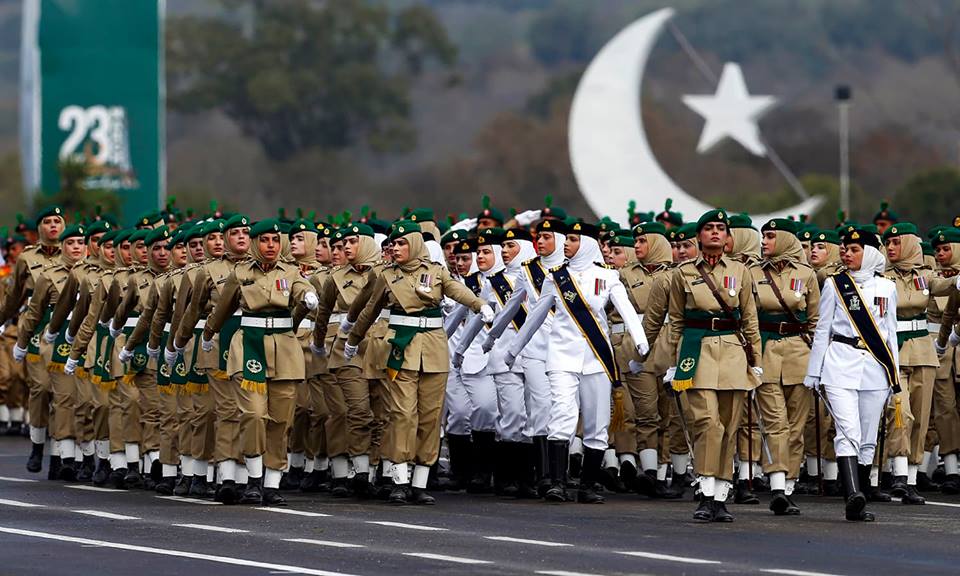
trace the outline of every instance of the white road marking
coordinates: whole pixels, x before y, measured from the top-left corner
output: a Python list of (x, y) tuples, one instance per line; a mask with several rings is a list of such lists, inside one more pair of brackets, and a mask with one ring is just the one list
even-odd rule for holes
[(205, 505), (222, 505), (222, 503), (213, 501), (200, 499), (176, 496), (159, 496), (159, 494), (156, 498), (173, 501), (187, 503)]
[(94, 486), (80, 485), (66, 484), (65, 487), (77, 490), (99, 492), (122, 493), (129, 493), (129, 491), (125, 490), (109, 488), (105, 488)]
[(173, 526), (203, 530), (215, 532), (228, 533), (247, 533), (247, 530), (223, 527), (203, 524), (184, 523), (180, 524), (173, 524)]
[(350, 576), (342, 573), (297, 566), (262, 562), (244, 559), (183, 551), (166, 549), (90, 539), (0, 526), (0, 533), (4, 533), (73, 543), (90, 546), (123, 550), (208, 561), (231, 565), (290, 573), (306, 574), (314, 576)]
[(4, 505), (16, 507), (33, 508), (46, 507), (43, 505), (30, 503), (6, 499), (0, 499), (0, 505)]
[(601, 576), (596, 574), (576, 572), (559, 570), (547, 570), (545, 571), (537, 571), (536, 574), (547, 576)]
[(569, 547), (573, 544), (537, 540), (517, 538), (504, 536), (485, 536), (484, 538), (489, 540), (525, 544), (553, 547)]
[(27, 483), (38, 482), (38, 480), (34, 479), (21, 478), (0, 476), (0, 481), (14, 482)]
[(816, 572), (785, 569), (760, 569), (759, 571), (764, 573), (777, 574), (787, 576), (837, 576), (832, 574), (826, 573)]
[(939, 502), (931, 501), (927, 500), (926, 503), (927, 504), (938, 506), (949, 507), (960, 508), (960, 504), (943, 502)]
[(469, 558), (450, 556), (438, 554), (426, 553), (403, 553), (403, 555), (408, 556), (432, 560), (451, 562), (455, 563), (476, 565), (481, 564), (492, 564), (491, 561), (473, 559)]
[(618, 551), (619, 554), (650, 559), (693, 564), (721, 564), (721, 562), (717, 561), (686, 557), (646, 552), (632, 551)]
[(338, 548), (362, 548), (366, 547), (363, 545), (322, 540), (298, 538), (294, 538), (292, 539), (285, 539), (284, 541), (297, 543), (301, 543)]
[(384, 526), (426, 531), (446, 531), (446, 528), (434, 527), (413, 524), (385, 521), (367, 521), (368, 524), (372, 524)]
[(328, 514), (312, 512), (296, 510), (287, 508), (265, 507), (258, 507), (254, 509), (260, 510), (285, 514), (292, 515), (312, 517), (330, 517), (330, 515)]
[(94, 510), (74, 510), (74, 512), (81, 514), (115, 520), (139, 520), (139, 517), (130, 516)]

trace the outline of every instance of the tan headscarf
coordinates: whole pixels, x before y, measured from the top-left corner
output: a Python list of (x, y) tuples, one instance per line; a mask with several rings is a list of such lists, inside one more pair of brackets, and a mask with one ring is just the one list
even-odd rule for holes
[(901, 245), (901, 257), (899, 261), (895, 262), (888, 262), (888, 269), (893, 269), (899, 272), (907, 272), (924, 266), (921, 241), (918, 236), (911, 234), (904, 234), (899, 236)]
[(316, 248), (318, 244), (318, 234), (315, 232), (307, 230), (299, 230), (291, 234), (302, 233), (304, 237), (305, 255), (295, 257), (297, 264), (313, 267), (318, 265), (316, 257)]
[(370, 267), (380, 260), (380, 255), (381, 251), (374, 238), (364, 235), (359, 235), (359, 241), (358, 252), (356, 260), (352, 264), (353, 267), (363, 266)]
[(439, 228), (435, 222), (431, 221), (423, 221), (418, 223), (419, 224), (423, 233), (427, 233), (431, 234), (436, 241), (439, 242), (441, 238), (441, 234)]
[(760, 236), (758, 232), (751, 228), (731, 228), (730, 232), (734, 240), (733, 247), (730, 256), (738, 259), (742, 256), (749, 258), (758, 259), (761, 257), (761, 247)]
[(407, 262), (397, 265), (405, 272), (412, 272), (418, 269), (422, 263), (429, 262), (429, 255), (422, 234), (418, 232), (410, 232), (402, 236), (409, 243), (409, 250), (410, 258)]
[(802, 244), (795, 234), (782, 230), (775, 230), (776, 238), (773, 253), (766, 261), (776, 264), (782, 263), (807, 264), (806, 257)]
[[(98, 265), (104, 270), (113, 270), (116, 266), (115, 260), (110, 260), (105, 257), (104, 252), (101, 245), (97, 260)], [(120, 249), (115, 248), (115, 257), (119, 250)]]
[(297, 262), (293, 256), (291, 247), (289, 234), (281, 232), (280, 234), (281, 242), (281, 249), (279, 258), (280, 262), (291, 263)]
[(669, 264), (673, 261), (672, 248), (668, 239), (661, 234), (649, 233), (644, 235), (646, 236), (649, 248), (647, 254), (642, 263), (645, 265)]
[(147, 247), (148, 253), (148, 265), (149, 269), (155, 273), (159, 274), (168, 271), (169, 265), (166, 267), (162, 267), (157, 264), (154, 260), (153, 255), (153, 244)]
[(942, 270), (948, 270), (960, 272), (960, 243), (950, 243), (951, 251), (952, 256), (950, 262), (945, 266), (938, 267)]

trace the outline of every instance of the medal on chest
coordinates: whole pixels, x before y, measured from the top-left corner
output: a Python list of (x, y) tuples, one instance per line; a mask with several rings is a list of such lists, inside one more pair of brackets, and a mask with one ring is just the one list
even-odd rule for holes
[(428, 294), (432, 292), (432, 275), (427, 273), (423, 273), (419, 275), (419, 280), (417, 290), (424, 293)]
[(732, 276), (724, 276), (723, 281), (723, 286), (728, 292), (729, 296), (733, 297), (736, 296), (737, 278)]
[(289, 297), (290, 294), (288, 280), (285, 278), (278, 278), (276, 281), (276, 286), (277, 290), (281, 292), (284, 297)]
[(916, 276), (913, 281), (916, 290), (921, 291), (924, 296), (929, 296), (929, 289), (928, 285), (927, 280), (924, 276)]
[(595, 279), (594, 286), (594, 294), (598, 296), (606, 289), (606, 281), (603, 279), (597, 278), (599, 279)]
[(792, 278), (790, 281), (790, 288), (798, 299), (802, 296), (804, 285), (804, 281), (799, 279)]
[(874, 304), (879, 308), (880, 316), (881, 317), (885, 316), (889, 303), (889, 299), (885, 297), (874, 297)]

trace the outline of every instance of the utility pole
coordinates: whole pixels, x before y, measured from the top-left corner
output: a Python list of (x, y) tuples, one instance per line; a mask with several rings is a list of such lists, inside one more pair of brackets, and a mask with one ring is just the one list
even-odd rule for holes
[(838, 85), (835, 89), (835, 99), (838, 105), (839, 117), (839, 126), (840, 178), (840, 207), (848, 219), (850, 214), (849, 181), (849, 112), (851, 97), (852, 96), (850, 87), (846, 85)]

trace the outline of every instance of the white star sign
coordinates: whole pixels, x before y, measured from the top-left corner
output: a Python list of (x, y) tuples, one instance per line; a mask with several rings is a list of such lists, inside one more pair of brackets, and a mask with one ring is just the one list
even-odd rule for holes
[(697, 148), (697, 152), (703, 154), (729, 136), (755, 155), (766, 156), (766, 148), (761, 139), (757, 121), (776, 104), (776, 98), (769, 96), (751, 96), (748, 92), (740, 66), (736, 63), (728, 62), (724, 66), (715, 95), (683, 95), (683, 102), (706, 120)]

